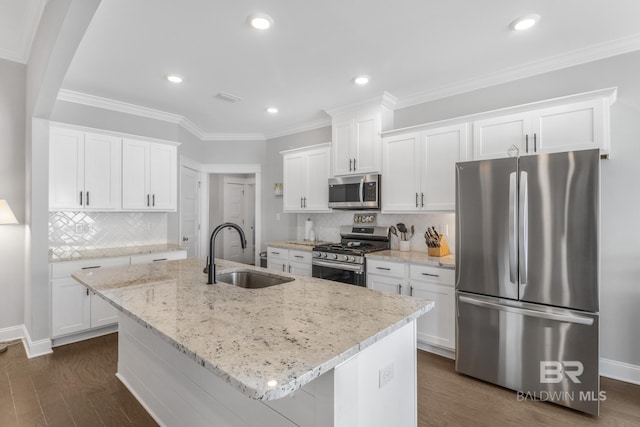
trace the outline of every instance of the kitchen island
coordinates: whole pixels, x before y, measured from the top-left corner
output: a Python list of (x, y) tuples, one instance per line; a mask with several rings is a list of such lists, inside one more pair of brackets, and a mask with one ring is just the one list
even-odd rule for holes
[[(180, 261), (78, 272), (72, 276), (119, 309), (119, 351), (118, 376), (161, 425), (332, 425), (339, 426), (416, 425), (416, 352), (415, 319), (432, 308), (433, 302), (409, 297), (386, 295), (366, 289), (318, 279), (279, 274), (295, 279), (290, 282), (262, 289), (246, 289), (220, 282), (207, 286), (202, 260), (189, 259)], [(266, 270), (217, 259), (217, 274), (240, 269)]]

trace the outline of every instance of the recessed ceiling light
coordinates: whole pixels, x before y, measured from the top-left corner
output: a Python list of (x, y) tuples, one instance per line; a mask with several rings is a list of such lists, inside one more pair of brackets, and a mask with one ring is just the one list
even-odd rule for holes
[(260, 13), (248, 16), (248, 20), (249, 24), (254, 28), (260, 30), (265, 30), (269, 28), (273, 23), (273, 19), (268, 15)]
[(173, 74), (169, 75), (166, 76), (166, 77), (168, 81), (177, 84), (182, 83), (183, 79), (181, 76)]
[(540, 20), (540, 16), (536, 14), (529, 14), (531, 15), (526, 15), (519, 18), (515, 20), (511, 23), (511, 28), (515, 31), (521, 31), (526, 30), (532, 27)]
[(267, 112), (271, 114), (275, 114), (279, 112), (278, 108), (274, 107), (270, 107), (266, 109)]
[(358, 85), (365, 85), (369, 82), (369, 78), (370, 77), (362, 75), (364, 76), (357, 76), (354, 80), (354, 82)]

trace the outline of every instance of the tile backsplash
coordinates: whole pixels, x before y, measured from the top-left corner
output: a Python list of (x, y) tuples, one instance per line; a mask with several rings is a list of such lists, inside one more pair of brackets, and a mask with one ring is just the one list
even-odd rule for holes
[(167, 213), (117, 212), (58, 212), (49, 212), (49, 245), (50, 253), (53, 258), (63, 258), (73, 256), (78, 251), (90, 249), (135, 246), (142, 245), (161, 244), (167, 242)]
[[(375, 225), (382, 226), (390, 226), (402, 222), (409, 228), (414, 224), (415, 234), (410, 241), (410, 250), (419, 251), (427, 249), (424, 236), (427, 227), (435, 226), (438, 231), (445, 234), (450, 250), (454, 253), (455, 243), (455, 214), (451, 212), (437, 213), (393, 214), (382, 214), (377, 212), (377, 220)], [(305, 223), (309, 217), (313, 222), (313, 228), (317, 240), (336, 242), (340, 241), (339, 226), (353, 224), (353, 217), (356, 212), (339, 211), (325, 214), (297, 214), (297, 233), (296, 238), (300, 240), (304, 239)], [(395, 236), (391, 236), (391, 249), (398, 249), (399, 243)]]

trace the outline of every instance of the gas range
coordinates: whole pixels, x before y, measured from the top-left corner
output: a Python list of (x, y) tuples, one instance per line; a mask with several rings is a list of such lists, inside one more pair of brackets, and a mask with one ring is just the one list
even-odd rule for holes
[(341, 226), (341, 243), (318, 245), (313, 248), (312, 268), (313, 276), (366, 287), (366, 271), (365, 254), (377, 251), (389, 249), (389, 227), (362, 226)]

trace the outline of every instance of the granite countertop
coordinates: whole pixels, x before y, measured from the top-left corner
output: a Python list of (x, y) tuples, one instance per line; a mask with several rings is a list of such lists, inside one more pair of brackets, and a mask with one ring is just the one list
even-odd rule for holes
[(50, 256), (49, 262), (57, 262), (72, 261), (101, 258), (137, 255), (164, 252), (168, 252), (180, 250), (184, 250), (184, 248), (177, 244), (156, 244), (154, 245), (132, 246), (127, 247), (105, 248), (98, 249), (78, 250), (67, 256)]
[(287, 241), (282, 241), (270, 242), (267, 246), (279, 248), (284, 249), (290, 249), (311, 252), (314, 246), (325, 242), (314, 241), (310, 241), (302, 240), (303, 241), (295, 240), (289, 240)]
[[(433, 308), (433, 301), (404, 296), (385, 294), (364, 288), (325, 280), (277, 273), (282, 276), (294, 277), (295, 281), (262, 289), (246, 289), (219, 282), (211, 286), (206, 285), (202, 261), (197, 258), (153, 264), (113, 267), (74, 273), (74, 277), (116, 307), (249, 397), (260, 400), (278, 399), (299, 388)], [(217, 273), (239, 269), (267, 270), (262, 268), (216, 259)]]
[(367, 259), (378, 259), (398, 261), (406, 262), (416, 264), (422, 264), (454, 269), (455, 267), (455, 256), (452, 254), (441, 257), (428, 256), (426, 249), (424, 251), (406, 251), (406, 252), (395, 250), (389, 250), (374, 252), (365, 255)]

